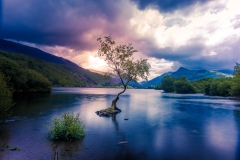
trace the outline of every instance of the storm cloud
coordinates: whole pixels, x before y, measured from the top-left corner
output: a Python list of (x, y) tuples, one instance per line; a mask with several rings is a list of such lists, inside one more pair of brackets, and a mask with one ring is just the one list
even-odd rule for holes
[(199, 4), (208, 2), (210, 0), (131, 0), (136, 3), (137, 3), (139, 8), (144, 10), (145, 9), (149, 7), (153, 7), (159, 9), (160, 12), (172, 12), (176, 10), (184, 8), (199, 3)]
[(11, 40), (36, 47), (48, 52), (71, 60), (83, 67), (97, 69), (104, 64), (103, 60), (95, 57), (99, 45), (96, 39), (110, 34), (118, 44), (125, 44), (132, 43), (135, 49), (139, 51), (135, 56), (137, 58), (148, 58), (152, 65), (152, 78), (158, 74), (182, 66), (191, 69), (232, 69), (236, 62), (240, 62), (239, 46), (240, 42), (240, 17), (239, 13), (240, 3), (238, 0), (169, 0), (120, 0), (116, 1), (108, 0), (67, 0), (48, 0), (44, 1), (40, 0), (4, 0), (0, 5), (0, 23), (1, 31), (0, 38)]
[(3, 9), (2, 4), (2, 0), (0, 0), (0, 34), (1, 34), (2, 20), (2, 16), (3, 18), (2, 13)]
[(82, 0), (72, 0), (68, 1), (58, 0), (49, 0), (45, 1), (39, 0), (9, 0), (4, 3), (4, 17), (3, 33), (0, 37), (7, 39), (11, 39), (44, 45), (53, 46), (57, 45), (69, 47), (75, 49), (83, 49), (81, 50), (91, 49), (94, 45), (97, 37), (107, 33), (109, 34), (113, 33), (117, 36), (126, 30), (126, 24), (128, 23), (122, 21), (128, 16), (128, 11), (123, 14), (119, 14), (124, 11), (122, 6), (125, 5), (121, 2), (116, 3), (116, 2), (109, 0), (98, 0), (100, 1), (90, 0), (86, 1)]

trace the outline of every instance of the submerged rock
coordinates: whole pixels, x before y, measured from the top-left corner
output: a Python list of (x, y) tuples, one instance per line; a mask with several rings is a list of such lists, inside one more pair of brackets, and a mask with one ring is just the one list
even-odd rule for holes
[(16, 120), (5, 120), (6, 124), (8, 122), (14, 122)]
[(121, 110), (120, 109), (114, 110), (105, 109), (103, 110), (97, 111), (95, 112), (98, 116), (103, 117), (110, 117), (117, 114), (121, 112)]
[(117, 143), (119, 144), (128, 144), (128, 142), (126, 141), (122, 141), (122, 142)]

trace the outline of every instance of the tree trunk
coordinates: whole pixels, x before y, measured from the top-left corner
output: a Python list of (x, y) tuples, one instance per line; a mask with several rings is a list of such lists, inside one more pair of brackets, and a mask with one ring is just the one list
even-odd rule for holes
[(111, 107), (115, 110), (119, 110), (121, 109), (117, 108), (116, 104), (118, 100), (120, 95), (126, 91), (126, 86), (128, 85), (124, 85), (124, 90), (122, 92), (118, 93), (117, 97), (112, 101), (112, 103)]
[(116, 105), (117, 102), (119, 98), (118, 95), (112, 102), (112, 103), (111, 107), (115, 110), (119, 110)]

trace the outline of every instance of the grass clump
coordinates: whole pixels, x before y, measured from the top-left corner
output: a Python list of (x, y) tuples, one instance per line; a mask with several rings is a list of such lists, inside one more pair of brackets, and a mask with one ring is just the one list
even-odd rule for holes
[(53, 122), (53, 126), (47, 126), (48, 130), (49, 128), (48, 139), (55, 141), (60, 140), (62, 140), (71, 141), (75, 139), (78, 139), (84, 136), (85, 134), (84, 130), (84, 126), (82, 122), (79, 117), (80, 116), (79, 112), (75, 117), (72, 111), (67, 113), (65, 113), (59, 118), (54, 117)]
[(112, 113), (110, 112), (114, 111), (114, 107), (111, 107), (104, 110), (108, 113)]
[(20, 147), (14, 146), (16, 147), (10, 148), (8, 148), (12, 151), (20, 151)]

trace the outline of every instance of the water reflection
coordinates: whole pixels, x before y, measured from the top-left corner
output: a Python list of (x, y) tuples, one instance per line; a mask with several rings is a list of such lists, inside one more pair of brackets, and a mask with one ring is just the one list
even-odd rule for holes
[(9, 138), (10, 140), (9, 129), (8, 131), (7, 127), (2, 126), (0, 129), (0, 159), (4, 159), (4, 158), (9, 152), (8, 148), (5, 147), (8, 145), (9, 145)]
[[(240, 111), (235, 111), (234, 114), (235, 119), (236, 123), (236, 127), (238, 130), (238, 134), (236, 135), (237, 137), (236, 144), (237, 142), (236, 150), (235, 159), (240, 159)], [(239, 104), (238, 106), (240, 106)]]
[(115, 127), (116, 131), (118, 131), (118, 124), (116, 118), (117, 115), (115, 114), (113, 115), (112, 115), (111, 119), (112, 117), (112, 121)]
[[(0, 123), (0, 129), (3, 133), (7, 132), (7, 137), (6, 142), (19, 146), (22, 152), (13, 152), (13, 154), (6, 154), (0, 158), (5, 159), (52, 159), (57, 150), (62, 159), (198, 159), (220, 159), (238, 159), (240, 146), (240, 119), (239, 110), (240, 102), (234, 99), (223, 98), (219, 97), (209, 97), (201, 94), (193, 95), (168, 94), (153, 90), (127, 90), (120, 98), (117, 105), (123, 112), (113, 117), (106, 118), (97, 116), (95, 111), (107, 108), (120, 90), (116, 89), (55, 88), (51, 94), (45, 95), (22, 97), (17, 100), (13, 115), (7, 120), (15, 120), (7, 122)], [(80, 112), (80, 116), (85, 125), (86, 137), (77, 143), (52, 143), (46, 139), (47, 131), (44, 125), (50, 125), (53, 116), (60, 116), (67, 111), (72, 111), (76, 113)], [(120, 145), (118, 144), (123, 141), (127, 141), (129, 144)]]
[(79, 139), (81, 140), (77, 140), (73, 142), (53, 142), (51, 143), (52, 151), (52, 157), (55, 157), (57, 153), (58, 158), (61, 159), (67, 160), (68, 159), (77, 159), (78, 155), (80, 155), (82, 150), (84, 146), (83, 144), (83, 140), (84, 138)]

